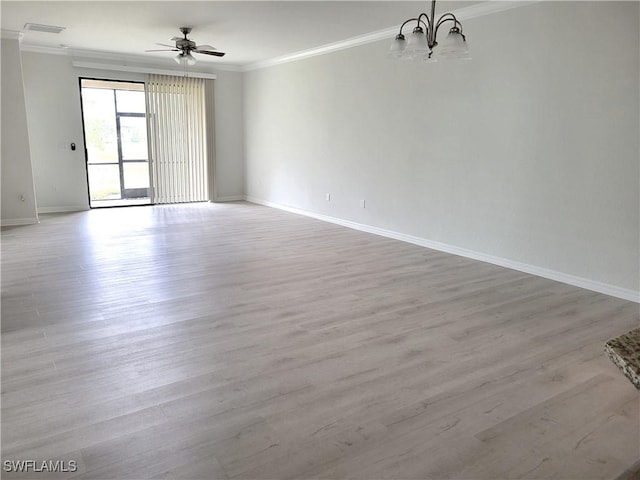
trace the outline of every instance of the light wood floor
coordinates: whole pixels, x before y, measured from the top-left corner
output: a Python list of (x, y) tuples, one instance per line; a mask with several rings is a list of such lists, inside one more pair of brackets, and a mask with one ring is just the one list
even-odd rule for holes
[[(78, 472), (58, 476), (81, 479), (204, 478), (302, 479), (306, 478), (419, 479), (612, 479), (629, 472), (640, 456), (639, 394), (603, 353), (604, 342), (639, 325), (638, 305), (522, 273), (246, 203), (116, 209), (43, 216), (41, 224), (2, 230), (2, 459), (78, 461)], [(35, 473), (32, 478), (58, 478)]]

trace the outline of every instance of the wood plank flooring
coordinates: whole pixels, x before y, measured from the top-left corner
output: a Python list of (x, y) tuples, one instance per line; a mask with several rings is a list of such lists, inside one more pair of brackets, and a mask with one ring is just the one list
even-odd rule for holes
[(360, 479), (593, 479), (632, 478), (640, 457), (640, 395), (603, 353), (604, 342), (639, 325), (638, 305), (537, 277), (263, 207), (241, 202), (113, 209), (43, 216), (40, 224), (2, 230), (2, 460), (10, 460), (57, 460), (78, 462), (75, 473), (3, 472), (3, 478), (140, 479), (150, 478), (261, 479), (345, 478)]

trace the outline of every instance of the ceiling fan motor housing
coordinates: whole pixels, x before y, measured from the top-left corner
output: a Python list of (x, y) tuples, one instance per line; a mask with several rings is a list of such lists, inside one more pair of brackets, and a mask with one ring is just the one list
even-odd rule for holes
[(186, 39), (181, 39), (176, 41), (176, 48), (183, 50), (191, 50), (196, 48), (196, 43), (193, 41)]
[[(191, 52), (219, 57), (223, 57), (226, 53), (216, 51), (216, 48), (209, 45), (202, 45), (198, 46), (195, 41), (188, 39), (187, 35), (193, 30), (189, 27), (180, 27), (180, 31), (184, 36), (183, 38), (177, 37), (172, 38), (169, 40), (175, 42), (175, 47), (164, 44), (157, 44), (166, 47), (170, 47), (168, 51), (178, 51), (181, 53), (174, 58), (178, 63), (186, 59), (195, 63), (195, 59), (192, 57)], [(149, 51), (165, 51), (163, 50), (146, 50)]]
[(196, 42), (187, 39), (187, 35), (192, 31), (192, 27), (180, 27), (180, 31), (185, 37), (181, 39), (176, 39), (176, 48), (182, 50), (183, 53), (188, 54), (192, 50), (196, 49)]

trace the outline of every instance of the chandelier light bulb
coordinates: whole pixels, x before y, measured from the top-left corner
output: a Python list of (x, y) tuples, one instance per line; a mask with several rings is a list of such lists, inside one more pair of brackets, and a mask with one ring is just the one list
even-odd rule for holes
[(415, 27), (412, 33), (409, 37), (405, 51), (405, 54), (412, 58), (415, 58), (424, 55), (428, 54), (429, 49), (428, 44), (427, 37), (422, 28), (419, 26)]
[(462, 59), (469, 58), (469, 55), (467, 43), (463, 35), (457, 27), (453, 27), (443, 41), (438, 46), (437, 53), (440, 58), (447, 59)]
[(404, 34), (398, 34), (395, 38), (390, 47), (388, 54), (388, 58), (404, 58), (404, 52), (406, 48), (407, 44)]

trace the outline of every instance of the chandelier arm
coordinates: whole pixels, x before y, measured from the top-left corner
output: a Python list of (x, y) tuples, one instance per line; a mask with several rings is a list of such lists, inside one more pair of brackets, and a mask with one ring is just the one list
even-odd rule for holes
[[(418, 18), (418, 22), (422, 22), (425, 26), (426, 27), (427, 35), (428, 37), (428, 32), (433, 29), (433, 24), (431, 20), (426, 13), (421, 13), (419, 17)], [(426, 20), (426, 22), (422, 20), (423, 16)]]
[(448, 21), (450, 21), (454, 22), (454, 27), (458, 27), (460, 28), (460, 32), (462, 35), (462, 26), (461, 24), (456, 18), (453, 14), (449, 13), (442, 15), (438, 21), (435, 28), (435, 33), (434, 38), (438, 31), (439, 27)]
[[(427, 39), (427, 43), (430, 49), (432, 49), (435, 43), (434, 27), (434, 23), (433, 18), (429, 18), (429, 16), (425, 13), (421, 13), (419, 17), (418, 16), (418, 21), (425, 25), (425, 34)], [(422, 20), (423, 16), (426, 21)]]
[(461, 27), (462, 27), (461, 23), (459, 22), (453, 13), (444, 13), (439, 19), (436, 25), (436, 27), (440, 26), (444, 22), (449, 20), (454, 21), (455, 25)]
[(400, 28), (399, 34), (402, 34), (402, 31), (406, 24), (411, 22), (414, 21), (419, 21), (419, 18), (411, 18), (402, 23), (402, 24)]

